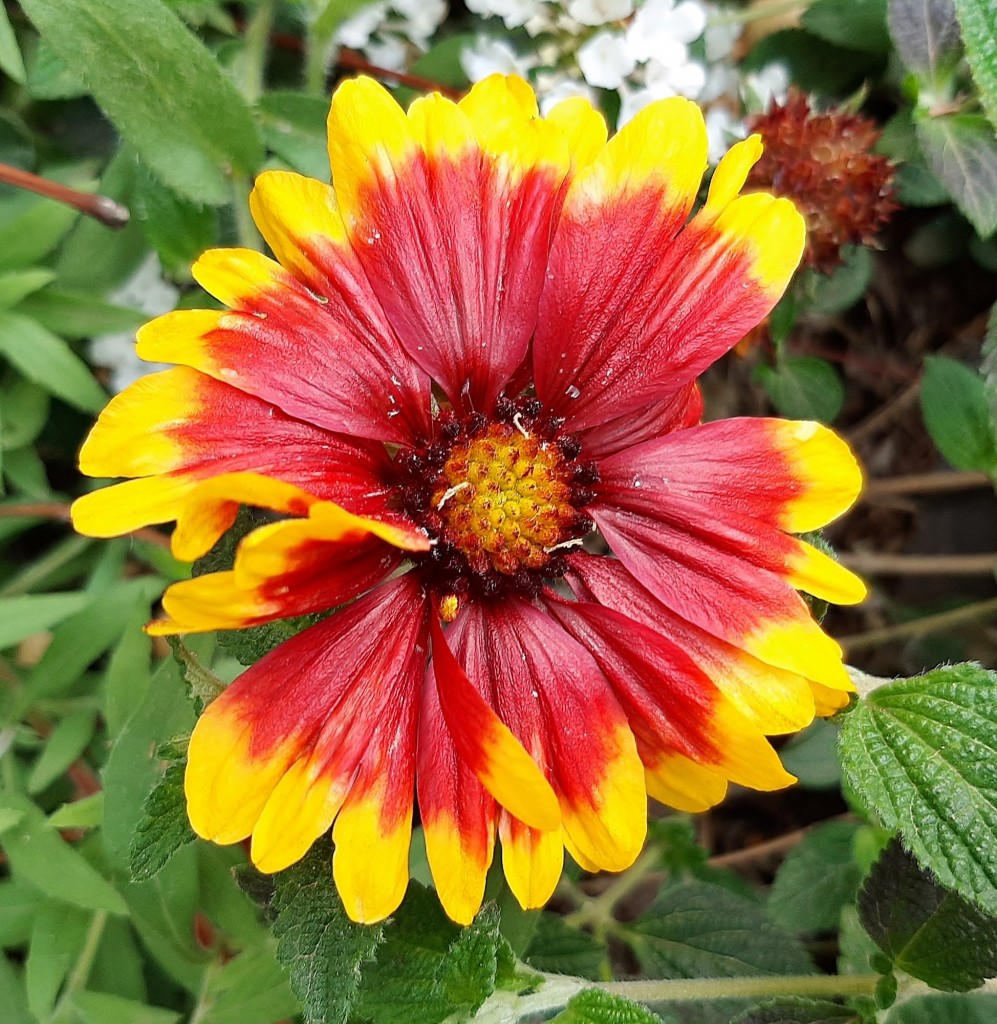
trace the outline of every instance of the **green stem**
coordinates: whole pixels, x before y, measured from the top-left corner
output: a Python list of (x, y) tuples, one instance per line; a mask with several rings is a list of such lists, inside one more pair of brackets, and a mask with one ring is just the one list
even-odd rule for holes
[(587, 926), (592, 927), (597, 936), (601, 936), (613, 920), (613, 908), (640, 885), (646, 877), (657, 869), (660, 852), (656, 844), (651, 844), (644, 851), (635, 863), (626, 871), (614, 879), (600, 895), (588, 901), (577, 910), (566, 916), (565, 923), (574, 928)]
[(262, 0), (247, 25), (244, 35), (244, 49), (242, 57), (241, 92), (251, 106), (257, 102), (263, 91), (270, 39), (276, 5), (275, 0)]
[(89, 978), (106, 924), (108, 916), (107, 911), (99, 910), (94, 912), (79, 954), (50, 1018), (54, 1020), (59, 1019), (61, 1011), (74, 994), (84, 989)]

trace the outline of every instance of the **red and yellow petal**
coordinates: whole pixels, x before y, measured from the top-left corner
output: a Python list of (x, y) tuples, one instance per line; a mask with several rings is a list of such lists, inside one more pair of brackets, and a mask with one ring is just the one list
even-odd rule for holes
[(605, 153), (620, 145), (620, 159), (606, 160), (607, 171), (598, 170), (604, 154), (573, 181), (554, 240), (533, 352), (537, 394), (568, 421), (568, 429), (579, 431), (648, 406), (686, 385), (769, 313), (801, 258), (804, 234), (803, 221), (791, 203), (763, 194), (731, 198), (754, 154), (747, 143), (722, 170), (710, 205), (683, 227), (705, 167), (705, 128), (681, 100), (669, 100), (646, 107), (639, 150), (625, 141), (629, 124), (607, 145)]
[(454, 738), (443, 717), (434, 673), (431, 666), (424, 689), (419, 730), (417, 789), (421, 821), (423, 825), (428, 862), (441, 903), (450, 918), (462, 925), (470, 924), (480, 907), (484, 896), (487, 873), (493, 859), (496, 822), (496, 803), (458, 753)]
[(308, 510), (308, 518), (289, 520), (262, 526), (245, 537), (237, 548), (234, 567), (230, 571), (207, 574), (171, 585), (163, 596), (163, 605), (168, 617), (151, 623), (147, 631), (154, 635), (246, 627), (275, 619), (319, 611), (343, 604), (383, 579), (401, 563), (403, 550), (427, 550), (429, 543), (424, 533), (352, 515), (340, 507), (329, 503), (314, 503)]
[[(535, 100), (525, 82), (496, 76), (477, 85), (459, 105), (437, 95), (416, 100), (406, 115), (383, 87), (366, 77), (344, 83), (334, 94), (329, 120), (333, 183), (355, 253), (391, 324), (412, 358), (437, 381), (457, 408), (487, 412), (524, 358), (534, 329), (552, 230), (570, 160), (564, 131), (536, 117)], [(572, 122), (575, 135), (591, 133), (576, 116)]]
[(501, 841), (503, 871), (512, 893), (524, 909), (537, 909), (543, 907), (550, 899), (560, 878), (563, 867), (564, 844), (561, 830), (541, 831), (530, 828), (502, 809), (499, 813), (499, 836)]
[[(343, 862), (337, 875), (347, 908), (354, 920), (373, 921), (392, 912), (407, 881), (407, 837), (410, 833), (418, 704), (428, 640), (427, 607), (419, 585), (406, 577), (371, 592), (340, 612), (282, 644), (247, 671), (204, 711), (191, 738), (185, 784), (190, 822), (200, 836), (228, 844), (252, 836), (251, 856), (262, 870), (278, 870), (300, 858), (336, 817), (337, 857)], [(399, 865), (403, 860), (405, 877), (399, 882)]]

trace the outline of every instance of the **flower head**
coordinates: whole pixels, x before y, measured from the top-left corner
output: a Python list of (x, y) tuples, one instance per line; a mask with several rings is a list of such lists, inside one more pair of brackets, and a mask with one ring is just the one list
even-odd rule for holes
[[(539, 118), (534, 94), (520, 78), (489, 77), (457, 105), (436, 94), (415, 101), (406, 114), (380, 85), (361, 77), (336, 91), (329, 116), (332, 185), (279, 171), (259, 175), (250, 205), (275, 259), (245, 249), (210, 250), (194, 265), (195, 278), (228, 309), (174, 311), (140, 331), (139, 354), (180, 364), (139, 381), (110, 403), (80, 454), (84, 473), (134, 478), (79, 499), (73, 513), (79, 530), (104, 537), (175, 519), (174, 552), (189, 559), (208, 551), (245, 503), (278, 514), (240, 541), (232, 569), (171, 585), (152, 633), (213, 630), (338, 609), (255, 663), (204, 711), (191, 737), (185, 791), (197, 834), (223, 844), (251, 838), (251, 858), (265, 872), (288, 867), (332, 827), (335, 880), (351, 917), (371, 922), (391, 914), (404, 894), (416, 793), (431, 870), (448, 914), (464, 923), (478, 910), (497, 834), (508, 883), (524, 907), (543, 905), (558, 881), (565, 847), (584, 869), (624, 869), (638, 855), (646, 830), (646, 794), (692, 812), (721, 800), (729, 780), (766, 790), (792, 782), (767, 740), (844, 705), (851, 687), (837, 645), (815, 625), (798, 590), (845, 603), (863, 597), (860, 581), (795, 535), (828, 523), (855, 500), (861, 475), (846, 445), (819, 424), (747, 418), (703, 424), (695, 378), (772, 309), (797, 265), (804, 242), (802, 219), (788, 200), (738, 193), (760, 150), (757, 137), (736, 145), (717, 169), (705, 205), (692, 216), (708, 146), (701, 112), (686, 99), (652, 103), (607, 143), (604, 120), (585, 99), (567, 99)], [(598, 530), (615, 558), (586, 550)]]
[(850, 244), (872, 245), (881, 229), (898, 206), (893, 189), (894, 164), (887, 158), (872, 151), (881, 134), (871, 119), (839, 109), (820, 113), (811, 110), (807, 96), (794, 90), (784, 102), (774, 101), (765, 113), (749, 118), (749, 129), (761, 135), (765, 151), (749, 176), (749, 183), (792, 199), (804, 215), (809, 235), (803, 262), (824, 273), (832, 270), (842, 262), (841, 247)]

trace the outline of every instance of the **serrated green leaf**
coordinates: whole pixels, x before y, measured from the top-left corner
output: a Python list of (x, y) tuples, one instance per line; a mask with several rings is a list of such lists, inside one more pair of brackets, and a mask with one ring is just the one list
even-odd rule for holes
[(959, 52), (960, 34), (953, 0), (888, 0), (888, 25), (895, 46), (905, 64), (912, 70), (935, 76), (957, 60)]
[(88, 367), (70, 348), (65, 341), (22, 314), (10, 311), (0, 312), (0, 355), (7, 359), (22, 375), (81, 411), (93, 413), (100, 411), (106, 403), (108, 396), (91, 374)]
[(357, 1006), (357, 1016), (383, 1024), (408, 1024), (415, 1019), (424, 1024), (439, 1024), (455, 1013), (471, 1015), (494, 990), (499, 943), (498, 912), (494, 904), (487, 904), (468, 928), (460, 929), (447, 918), (434, 894), (413, 881), (401, 906), (384, 932), (384, 942), (378, 951), (376, 960), (365, 969)]
[(955, 6), (962, 32), (962, 40), (973, 77), (979, 90), (981, 102), (993, 126), (997, 129), (997, 44), (997, 7), (989, 0), (955, 0)]
[(324, 181), (330, 180), (331, 175), (327, 148), (326, 125), (329, 109), (329, 100), (308, 94), (289, 91), (271, 91), (260, 97), (258, 106), (264, 140), (269, 148), (291, 167), (303, 174)]
[(349, 920), (332, 882), (330, 844), (324, 840), (316, 843), (303, 860), (277, 876), (273, 906), (275, 911), (274, 934), (278, 940), (276, 958), (289, 971), (291, 988), (302, 1004), (305, 1020), (312, 1024), (346, 1024), (356, 1004), (361, 978), (361, 965), (372, 959), (384, 940), (381, 926), (359, 926)]
[(225, 178), (231, 166), (246, 174), (256, 171), (263, 157), (258, 132), (246, 104), (205, 47), (160, 0), (124, 4), (117, 0), (27, 0), (21, 5), (42, 36), (85, 83), (117, 129), (163, 182), (195, 202), (223, 203), (231, 197)]
[(68, 828), (89, 828), (97, 826), (103, 821), (104, 795), (102, 791), (63, 805), (48, 817), (48, 821), (51, 826), (61, 829)]
[(572, 998), (563, 1011), (553, 1018), (552, 1024), (661, 1024), (664, 1019), (646, 1008), (621, 997), (597, 990), (591, 989), (582, 992)]
[(937, 883), (932, 875), (918, 866), (895, 840), (882, 854), (862, 888), (858, 903), (861, 920), (870, 935), (897, 968), (942, 991), (968, 991), (979, 987), (985, 979), (997, 975), (997, 919)]
[(837, 371), (827, 361), (811, 356), (787, 356), (780, 359), (775, 367), (759, 366), (757, 372), (766, 392), (779, 413), (790, 418), (807, 419), (817, 419), (829, 423), (836, 417), (844, 402), (844, 389)]
[(776, 923), (787, 930), (800, 933), (812, 933), (837, 928), (841, 909), (853, 899), (861, 880), (861, 870), (853, 857), (853, 845), (859, 825), (849, 822), (829, 822), (813, 829), (799, 845), (790, 852), (777, 874), (768, 901), (768, 913)]
[(926, 358), (920, 393), (922, 413), (928, 431), (939, 450), (952, 466), (959, 469), (993, 472), (997, 469), (997, 435), (990, 421), (983, 378), (973, 370), (949, 358), (937, 356)]
[(49, 903), (40, 910), (33, 923), (25, 968), (25, 982), (29, 1008), (36, 1017), (43, 1020), (49, 1016), (63, 982), (80, 953), (93, 917), (92, 912), (58, 903)]
[(768, 919), (761, 907), (723, 888), (696, 882), (677, 886), (663, 892), (636, 922), (620, 926), (619, 933), (632, 947), (639, 961), (650, 976), (658, 978), (729, 977), (773, 974), (811, 974), (814, 969), (802, 946)]
[(69, 904), (91, 910), (104, 910), (110, 913), (124, 915), (128, 909), (116, 889), (90, 865), (80, 853), (63, 840), (32, 802), (19, 794), (8, 792), (0, 795), (0, 805), (24, 811), (25, 816), (21, 823), (0, 835), (0, 843), (6, 851), (14, 877), (31, 884), (48, 895)]
[(5, 8), (0, 4), (0, 67), (8, 76), (19, 84), (24, 85), (27, 77), (25, 68), (18, 43)]
[(35, 383), (9, 373), (0, 396), (0, 445), (3, 449), (14, 450), (33, 443), (44, 427), (48, 417), (50, 404), (48, 393)]
[(916, 997), (896, 1007), (889, 1015), (888, 1024), (992, 1024), (997, 1018), (997, 996), (981, 994), (951, 995), (934, 994), (924, 997)]
[(95, 715), (92, 710), (84, 709), (69, 714), (60, 720), (46, 741), (41, 754), (33, 766), (27, 781), (27, 791), (31, 794), (37, 794), (53, 783), (83, 751), (93, 735), (95, 724)]
[(183, 781), (186, 764), (171, 764), (145, 801), (143, 819), (137, 824), (129, 852), (130, 876), (136, 881), (146, 880), (159, 872), (176, 851), (196, 838), (187, 818)]
[(803, 28), (828, 42), (850, 49), (886, 54), (890, 47), (890, 38), (886, 23), (886, 0), (819, 0), (804, 11), (801, 21)]
[(980, 236), (987, 237), (997, 230), (997, 141), (992, 127), (984, 117), (973, 114), (945, 114), (933, 117), (928, 116), (917, 122), (917, 134), (929, 167), (948, 190), (956, 205), (972, 224)]
[(0, 598), (0, 650), (18, 643), (27, 637), (47, 629), (77, 612), (89, 603), (89, 595), (81, 593), (55, 593), (39, 595), (30, 595), (7, 598)]
[(70, 1002), (83, 1024), (178, 1024), (182, 1015), (177, 1011), (150, 1005), (102, 992), (79, 991), (72, 994)]
[(200, 714), (202, 710), (222, 693), (226, 687), (224, 682), (202, 664), (195, 653), (178, 638), (170, 637), (169, 642), (175, 658), (179, 664), (197, 713)]
[(761, 1005), (738, 1014), (730, 1024), (853, 1024), (857, 1024), (859, 1019), (855, 1012), (847, 1007), (825, 1001), (802, 998), (781, 998), (768, 1001)]
[(541, 913), (535, 932), (524, 957), (525, 961), (537, 969), (546, 972), (573, 975), (598, 981), (603, 975), (603, 967), (607, 961), (607, 948), (605, 942), (600, 942), (587, 932), (583, 932), (566, 924), (563, 918), (555, 914)]
[(983, 358), (981, 370), (984, 381), (984, 392), (988, 409), (991, 434), (997, 438), (997, 304), (990, 311), (983, 349)]
[(903, 679), (881, 686), (857, 703), (843, 718), (840, 749), (844, 781), (866, 808), (878, 815), (886, 829), (898, 830), (920, 863), (934, 873), (940, 882), (994, 914), (997, 909), (997, 675), (971, 663), (941, 668), (912, 679)]

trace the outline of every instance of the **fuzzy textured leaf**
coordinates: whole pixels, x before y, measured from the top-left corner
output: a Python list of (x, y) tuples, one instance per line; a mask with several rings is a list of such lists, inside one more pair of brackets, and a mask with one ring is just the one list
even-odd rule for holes
[(129, 849), (129, 868), (133, 880), (140, 881), (154, 876), (180, 848), (196, 839), (187, 818), (183, 783), (185, 764), (171, 764), (145, 801), (143, 818), (136, 827), (133, 839)]
[(588, 933), (571, 927), (558, 915), (542, 913), (525, 956), (527, 963), (541, 971), (573, 975), (594, 980), (601, 978), (601, 970), (607, 956), (606, 946)]
[(198, 202), (221, 203), (230, 198), (225, 176), (231, 166), (246, 174), (255, 171), (263, 158), (261, 142), (249, 109), (206, 48), (160, 0), (27, 0), (21, 5), (45, 41), (84, 82), (119, 131), (163, 181), (178, 192)]
[(732, 1020), (730, 1024), (851, 1024), (859, 1019), (854, 1011), (838, 1004), (820, 1000), (787, 997), (768, 1001), (761, 1005), (743, 1012)]
[(623, 998), (601, 991), (592, 989), (581, 992), (569, 1001), (564, 1011), (553, 1018), (552, 1024), (662, 1024), (663, 1018), (644, 1007)]
[(498, 932), (499, 914), (494, 904), (487, 904), (468, 927), (461, 929), (448, 920), (432, 892), (413, 882), (409, 887), (404, 901), (384, 931), (384, 944), (378, 951), (376, 961), (365, 968), (357, 1009), (357, 1016), (381, 1024), (438, 1024), (454, 1014), (472, 1014), (495, 989), (498, 954), (502, 941)]
[(988, 409), (991, 434), (997, 438), (997, 304), (991, 309), (983, 349), (983, 358), (981, 370), (984, 381), (984, 393)]
[(880, 857), (862, 888), (858, 904), (862, 925), (898, 968), (942, 991), (969, 991), (980, 986), (985, 979), (997, 975), (997, 919), (937, 883), (932, 875), (918, 866), (895, 840)]
[(890, 1013), (889, 1024), (992, 1024), (997, 1018), (997, 996), (981, 994), (953, 995), (933, 994), (929, 996), (914, 998), (897, 1007)]
[(794, 932), (817, 932), (836, 928), (842, 907), (850, 902), (858, 888), (862, 872), (853, 855), (853, 843), (859, 826), (850, 822), (830, 822), (816, 828), (789, 854), (776, 876), (768, 902), (769, 915), (780, 926)]
[(997, 129), (997, 6), (990, 0), (955, 0), (955, 6), (962, 32), (963, 42), (974, 80), (979, 90), (981, 102), (993, 126)]
[(372, 959), (384, 940), (381, 926), (361, 926), (349, 921), (332, 881), (330, 844), (324, 840), (316, 843), (303, 860), (278, 876), (276, 880), (274, 933), (278, 941), (276, 957), (290, 973), (291, 988), (302, 1004), (305, 1020), (317, 1024), (346, 1024), (356, 1004), (361, 978), (361, 964)]
[(844, 389), (837, 371), (825, 360), (810, 356), (788, 356), (780, 359), (775, 368), (759, 367), (759, 375), (767, 394), (780, 414), (791, 418), (814, 419), (829, 423), (836, 417), (844, 402)]
[(939, 668), (922, 676), (881, 685), (844, 716), (839, 750), (845, 783), (866, 808), (878, 815), (886, 829), (897, 830), (922, 866), (932, 871), (944, 887), (951, 888), (991, 913), (997, 914), (997, 674), (970, 663)]
[(954, 202), (982, 237), (986, 238), (997, 229), (997, 143), (992, 126), (983, 116), (972, 114), (948, 114), (923, 119), (917, 123), (917, 135), (930, 169), (947, 188)]
[(729, 977), (775, 974), (808, 974), (814, 969), (801, 944), (769, 920), (761, 907), (747, 899), (720, 887), (699, 883), (675, 886), (661, 894), (639, 920), (620, 929), (649, 976), (657, 978)]

